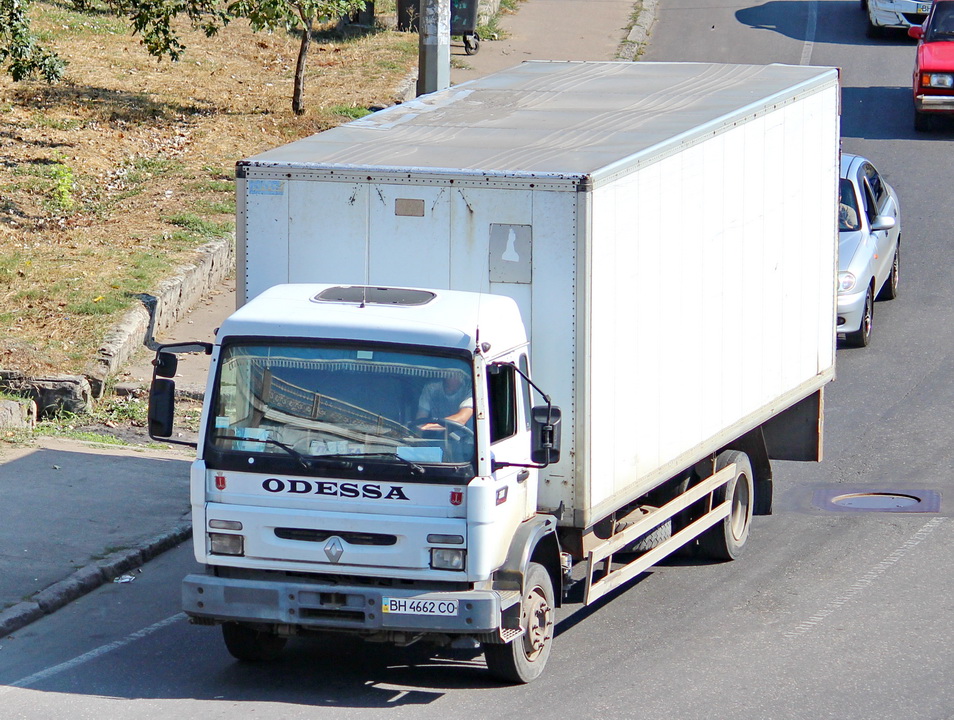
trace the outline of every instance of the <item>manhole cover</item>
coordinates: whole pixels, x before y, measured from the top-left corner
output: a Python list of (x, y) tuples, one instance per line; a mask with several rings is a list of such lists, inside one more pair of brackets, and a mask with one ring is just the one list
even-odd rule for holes
[(902, 491), (887, 489), (874, 490), (867, 488), (835, 486), (825, 488), (817, 488), (813, 495), (813, 505), (822, 510), (846, 512), (866, 512), (931, 513), (940, 512), (941, 497), (939, 493), (931, 490), (906, 488)]
[(909, 495), (886, 493), (854, 493), (835, 497), (831, 500), (833, 504), (843, 507), (862, 509), (883, 510), (909, 508), (922, 502), (919, 498)]

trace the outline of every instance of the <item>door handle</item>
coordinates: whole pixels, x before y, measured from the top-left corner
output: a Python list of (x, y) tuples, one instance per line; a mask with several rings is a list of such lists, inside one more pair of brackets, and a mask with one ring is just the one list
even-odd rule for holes
[(518, 483), (523, 483), (528, 479), (530, 475), (529, 470), (524, 469), (517, 473), (516, 479)]

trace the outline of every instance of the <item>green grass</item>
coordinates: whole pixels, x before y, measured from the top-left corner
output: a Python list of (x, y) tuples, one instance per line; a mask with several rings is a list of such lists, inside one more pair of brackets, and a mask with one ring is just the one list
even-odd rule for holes
[(366, 108), (340, 105), (328, 108), (329, 112), (354, 119), (358, 119), (372, 113)]
[(129, 161), (125, 167), (125, 182), (129, 185), (139, 185), (155, 177), (180, 172), (183, 168), (182, 162), (159, 157), (140, 157)]
[[(84, 12), (71, 9), (65, 4), (49, 4), (44, 13), (45, 17), (60, 30), (79, 35), (111, 35), (124, 34), (129, 31), (126, 19), (88, 11)], [(93, 3), (85, 3), (89, 11), (93, 9)]]
[(83, 122), (80, 118), (57, 119), (41, 113), (35, 113), (31, 121), (32, 128), (41, 128), (62, 131), (69, 131), (78, 129), (83, 126)]
[(195, 200), (192, 204), (193, 209), (199, 214), (218, 215), (234, 215), (236, 208), (234, 197), (229, 197), (223, 199), (215, 200), (199, 198)]
[(199, 239), (206, 240), (222, 237), (232, 232), (234, 228), (234, 222), (216, 222), (208, 220), (195, 213), (187, 212), (182, 212), (166, 218), (165, 221), (182, 228), (192, 235)]
[(232, 194), (235, 190), (235, 186), (234, 181), (228, 180), (209, 179), (194, 182), (187, 185), (187, 189), (197, 192), (210, 193), (227, 193)]

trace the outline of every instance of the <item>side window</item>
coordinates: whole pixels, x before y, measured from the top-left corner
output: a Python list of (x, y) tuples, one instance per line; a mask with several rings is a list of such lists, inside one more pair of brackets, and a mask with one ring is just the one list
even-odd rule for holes
[(877, 213), (871, 191), (865, 179), (860, 177), (858, 186), (862, 210), (869, 223), (876, 217)]
[(513, 436), (517, 429), (517, 420), (516, 411), (517, 405), (515, 375), (513, 368), (509, 366), (502, 366), (497, 374), (488, 374), (488, 390), (490, 409), (490, 435), (491, 443)]
[(879, 175), (872, 165), (866, 163), (863, 168), (864, 175), (874, 197), (878, 211), (882, 210), (886, 197), (886, 192), (882, 181)]
[[(523, 413), (525, 424), (525, 429), (530, 431), (530, 423), (532, 402), (530, 385), (526, 381), (521, 378)], [(520, 358), (519, 365), (521, 371), (529, 378), (529, 364), (527, 355), (523, 354)]]
[(865, 206), (865, 210), (868, 220), (869, 226), (878, 215), (877, 205), (870, 187), (866, 181), (863, 186), (862, 198)]

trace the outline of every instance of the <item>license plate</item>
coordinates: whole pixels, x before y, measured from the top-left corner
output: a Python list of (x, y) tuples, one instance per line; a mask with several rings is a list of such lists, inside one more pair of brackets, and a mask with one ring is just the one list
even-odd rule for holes
[(382, 597), (382, 612), (389, 614), (400, 614), (430, 616), (456, 616), (458, 612), (458, 600), (450, 600), (394, 598)]
[(930, 12), (931, 4), (918, 4), (917, 9), (917, 13), (926, 15)]

